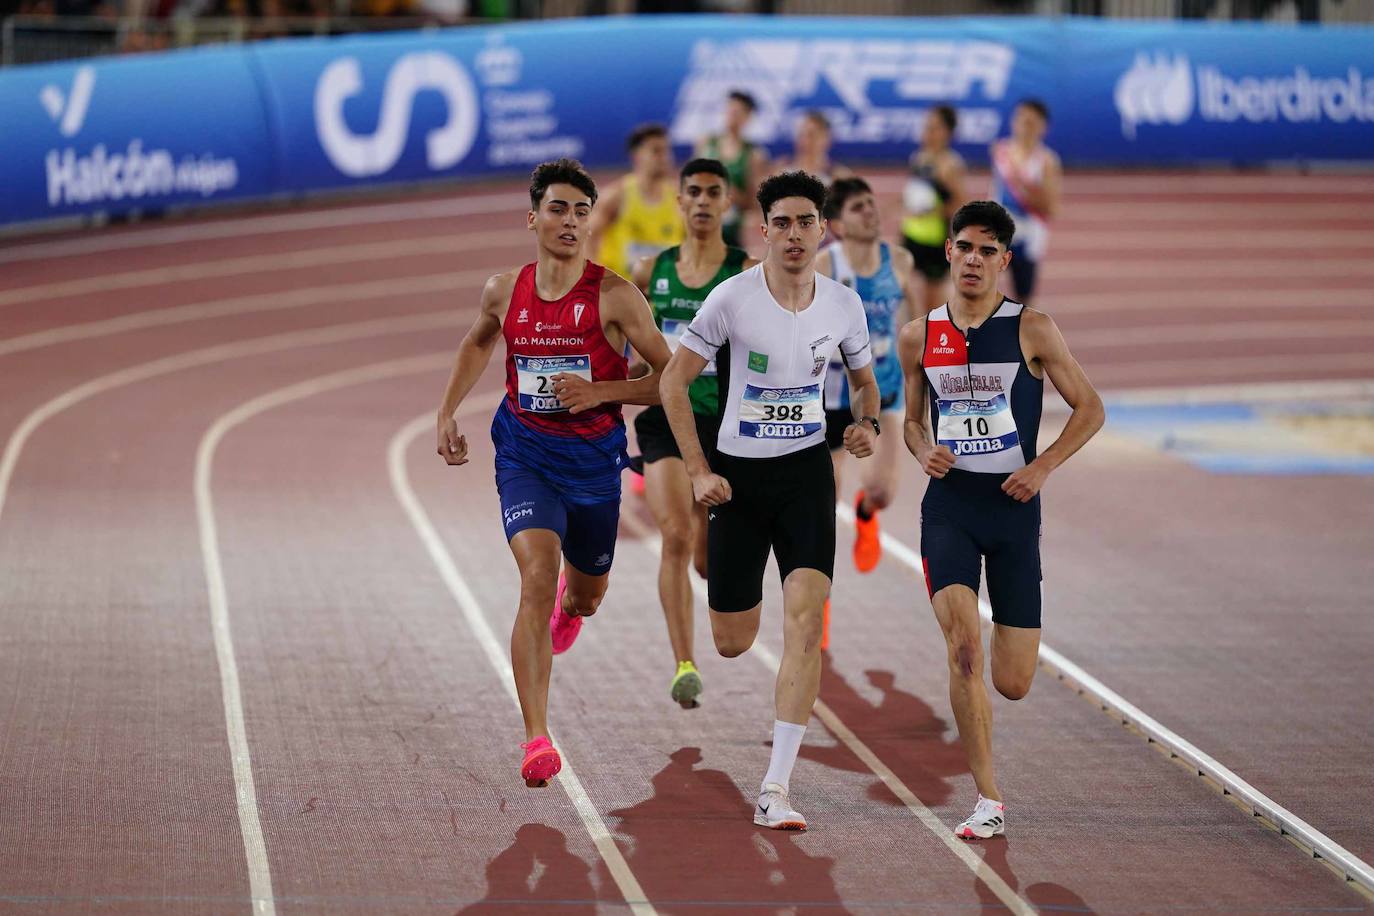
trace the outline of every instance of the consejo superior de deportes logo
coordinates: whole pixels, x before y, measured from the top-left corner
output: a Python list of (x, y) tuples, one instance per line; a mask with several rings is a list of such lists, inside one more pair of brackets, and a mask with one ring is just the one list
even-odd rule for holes
[(395, 166), (404, 150), (409, 134), (415, 97), (422, 91), (436, 91), (444, 98), (447, 109), (446, 122), (425, 136), (426, 162), (430, 171), (440, 171), (458, 164), (472, 148), (478, 129), (478, 101), (475, 87), (465, 68), (447, 53), (431, 51), (405, 54), (390, 67), (381, 94), (381, 104), (375, 131), (365, 134), (355, 133), (344, 120), (344, 103), (363, 90), (362, 68), (357, 58), (345, 57), (333, 61), (323, 70), (315, 88), (314, 107), (317, 136), (328, 158), (340, 172), (355, 179), (385, 174)]

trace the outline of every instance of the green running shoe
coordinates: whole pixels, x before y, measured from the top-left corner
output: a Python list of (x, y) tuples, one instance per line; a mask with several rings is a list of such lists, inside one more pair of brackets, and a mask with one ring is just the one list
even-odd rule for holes
[(679, 663), (676, 674), (672, 681), (671, 688), (671, 696), (683, 709), (693, 709), (699, 706), (698, 698), (703, 689), (701, 676), (692, 661), (686, 660)]

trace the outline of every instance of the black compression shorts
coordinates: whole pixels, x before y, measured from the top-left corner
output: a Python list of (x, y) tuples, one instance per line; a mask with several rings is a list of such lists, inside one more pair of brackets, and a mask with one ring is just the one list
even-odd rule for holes
[(779, 457), (743, 458), (717, 453), (712, 468), (729, 481), (733, 495), (731, 501), (708, 510), (708, 592), (710, 608), (724, 613), (750, 610), (761, 602), (764, 575), (770, 548), (774, 554), (783, 580), (796, 568), (811, 568), (833, 579), (836, 536), (834, 475), (827, 447), (821, 444)]
[[(634, 420), (636, 439), (645, 464), (650, 464), (664, 458), (681, 458), (681, 453), (663, 408), (657, 404), (639, 413)], [(709, 463), (715, 453), (721, 421), (719, 416), (694, 413), (698, 437), (703, 451)]]

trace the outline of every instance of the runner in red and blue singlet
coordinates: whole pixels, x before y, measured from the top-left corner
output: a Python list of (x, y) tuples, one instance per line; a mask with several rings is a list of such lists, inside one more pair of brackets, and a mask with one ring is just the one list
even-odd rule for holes
[[(520, 773), (529, 786), (542, 786), (561, 769), (561, 759), (548, 739), (547, 710), (551, 655), (569, 649), (585, 618), (594, 614), (606, 591), (618, 527), (621, 470), (625, 462), (626, 435), (620, 405), (658, 403), (658, 374), (671, 355), (641, 292), (626, 279), (586, 260), (582, 253), (597, 189), (579, 163), (566, 159), (539, 165), (532, 176), (528, 225), (537, 238), (537, 261), (491, 278), (484, 287), (480, 315), (462, 343), (438, 415), (438, 451), (451, 466), (468, 462), (466, 437), (459, 434), (455, 413), (486, 367), (499, 338), (506, 342), (506, 394), (492, 421), (496, 478), (506, 535), (521, 575), (520, 603), (512, 633), (512, 664), (526, 732)], [(626, 344), (632, 346), (654, 370), (642, 378), (627, 381)]]

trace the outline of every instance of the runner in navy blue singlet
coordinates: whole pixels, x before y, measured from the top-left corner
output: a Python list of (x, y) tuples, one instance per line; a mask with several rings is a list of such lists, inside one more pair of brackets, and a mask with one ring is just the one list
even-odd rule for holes
[[(956, 211), (947, 248), (954, 288), (952, 300), (902, 329), (898, 349), (906, 380), (905, 442), (930, 479), (922, 504), (921, 553), (931, 601), (947, 643), (951, 702), (979, 795), (973, 815), (956, 828), (957, 836), (979, 840), (1005, 832), (1007, 810), (996, 784), (991, 757), (991, 709), (984, 682), (978, 594), (982, 566), (986, 564), (994, 631), (990, 651), (993, 685), (1012, 701), (1026, 696), (1036, 669), (1041, 621), (1040, 490), (1048, 474), (1083, 446), (1100, 428), (1104, 415), (1101, 401), (1049, 316), (1005, 297), (998, 290), (999, 275), (1007, 269), (1015, 226), (1006, 209), (992, 201), (976, 201)], [(1047, 375), (1073, 411), (1059, 438), (1041, 454), (1037, 449), (1043, 387)]]
[[(532, 177), (528, 225), (537, 239), (537, 261), (491, 278), (483, 290), (480, 315), (462, 343), (438, 415), (438, 452), (450, 466), (467, 463), (467, 444), (454, 415), (486, 367), (499, 339), (505, 340), (506, 393), (490, 424), (505, 533), (521, 574), (520, 602), (511, 637), (512, 664), (526, 731), (521, 773), (529, 786), (542, 786), (561, 769), (561, 758), (548, 739), (547, 708), (551, 655), (567, 650), (604, 596), (614, 555), (626, 437), (620, 404), (657, 404), (658, 375), (671, 355), (642, 294), (628, 281), (582, 255), (597, 189), (576, 161), (560, 160), (537, 166)], [(654, 370), (638, 380), (627, 380), (626, 345), (630, 344)]]

